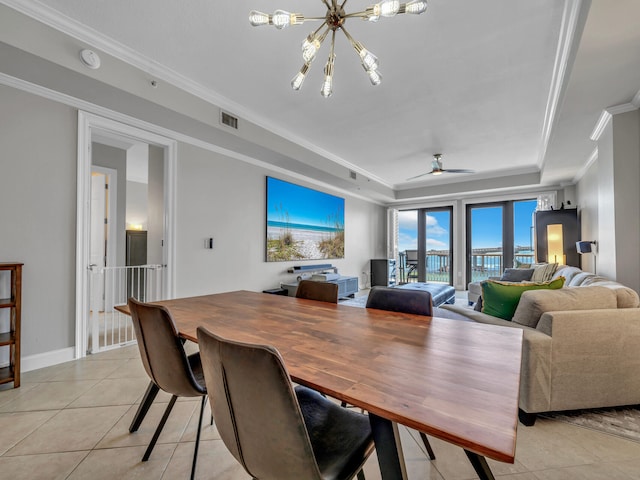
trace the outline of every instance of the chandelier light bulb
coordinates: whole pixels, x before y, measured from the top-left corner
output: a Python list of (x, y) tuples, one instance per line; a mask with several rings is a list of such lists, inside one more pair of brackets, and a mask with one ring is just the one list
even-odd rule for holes
[(334, 58), (332, 54), (329, 58), (325, 67), (324, 73), (325, 73), (324, 81), (321, 89), (321, 93), (324, 98), (330, 97), (332, 93), (333, 76), (334, 62)]
[(381, 83), (382, 77), (378, 70), (368, 70), (367, 73), (371, 82), (374, 86), (378, 85)]
[(425, 12), (427, 8), (427, 2), (424, 0), (413, 0), (404, 5), (404, 12), (408, 14), (421, 14)]
[(292, 80), (291, 83), (293, 90), (298, 91), (301, 87), (306, 77), (306, 75), (309, 69), (309, 64), (305, 63), (301, 69)]
[(368, 72), (371, 70), (377, 70), (378, 66), (378, 59), (375, 55), (370, 52), (365, 48), (364, 48), (358, 52), (361, 59), (363, 68)]
[(398, 12), (400, 8), (400, 0), (384, 0), (376, 5), (379, 9), (379, 15), (385, 17), (391, 17), (395, 16)]
[(328, 98), (331, 96), (332, 92), (332, 76), (326, 75), (321, 89), (321, 93), (324, 98)]
[(292, 13), (282, 10), (276, 10), (271, 18), (271, 22), (277, 29), (282, 29), (290, 25), (295, 25), (304, 23), (304, 17), (302, 14)]
[(369, 7), (365, 12), (366, 16), (363, 16), (363, 20), (376, 23), (380, 18), (380, 11), (379, 7), (377, 8), (376, 9), (377, 5), (376, 5)]
[(321, 44), (320, 40), (311, 34), (302, 42), (302, 51), (303, 59), (305, 63), (309, 63), (313, 61)]
[(258, 11), (254, 10), (249, 13), (249, 20), (252, 26), (258, 26), (267, 25), (271, 22), (268, 14)]

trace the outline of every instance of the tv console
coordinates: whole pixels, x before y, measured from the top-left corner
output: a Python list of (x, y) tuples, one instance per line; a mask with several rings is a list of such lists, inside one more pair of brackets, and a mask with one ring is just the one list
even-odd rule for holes
[[(358, 291), (359, 288), (358, 283), (358, 277), (341, 276), (336, 279), (328, 280), (329, 283), (336, 283), (338, 286), (338, 298), (353, 298)], [(281, 287), (287, 290), (289, 296), (295, 296), (299, 281), (293, 281), (295, 282), (282, 283)]]

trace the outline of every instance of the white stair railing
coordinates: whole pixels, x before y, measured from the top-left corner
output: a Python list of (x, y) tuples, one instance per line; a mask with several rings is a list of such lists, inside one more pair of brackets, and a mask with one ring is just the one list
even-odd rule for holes
[(114, 307), (120, 305), (125, 305), (130, 297), (145, 302), (157, 301), (162, 299), (163, 284), (162, 265), (143, 265), (137, 266), (102, 267), (90, 266), (90, 308), (88, 353), (95, 353), (129, 344), (135, 341), (133, 327), (130, 317), (117, 311)]

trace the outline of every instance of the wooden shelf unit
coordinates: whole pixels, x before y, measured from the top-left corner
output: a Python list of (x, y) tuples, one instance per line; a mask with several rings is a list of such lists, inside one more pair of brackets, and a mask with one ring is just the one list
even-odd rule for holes
[(22, 265), (22, 263), (0, 263), (0, 272), (5, 271), (10, 272), (9, 298), (0, 299), (0, 309), (9, 309), (9, 325), (8, 330), (0, 331), (0, 349), (9, 348), (9, 365), (4, 367), (0, 367), (0, 384), (12, 382), (15, 389), (20, 386), (20, 339), (21, 317)]

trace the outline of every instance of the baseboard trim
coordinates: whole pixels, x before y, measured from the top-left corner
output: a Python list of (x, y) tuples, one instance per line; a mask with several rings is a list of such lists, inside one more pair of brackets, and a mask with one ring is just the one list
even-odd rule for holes
[(75, 358), (75, 347), (69, 347), (63, 349), (27, 356), (21, 358), (21, 371), (26, 372), (74, 360)]

